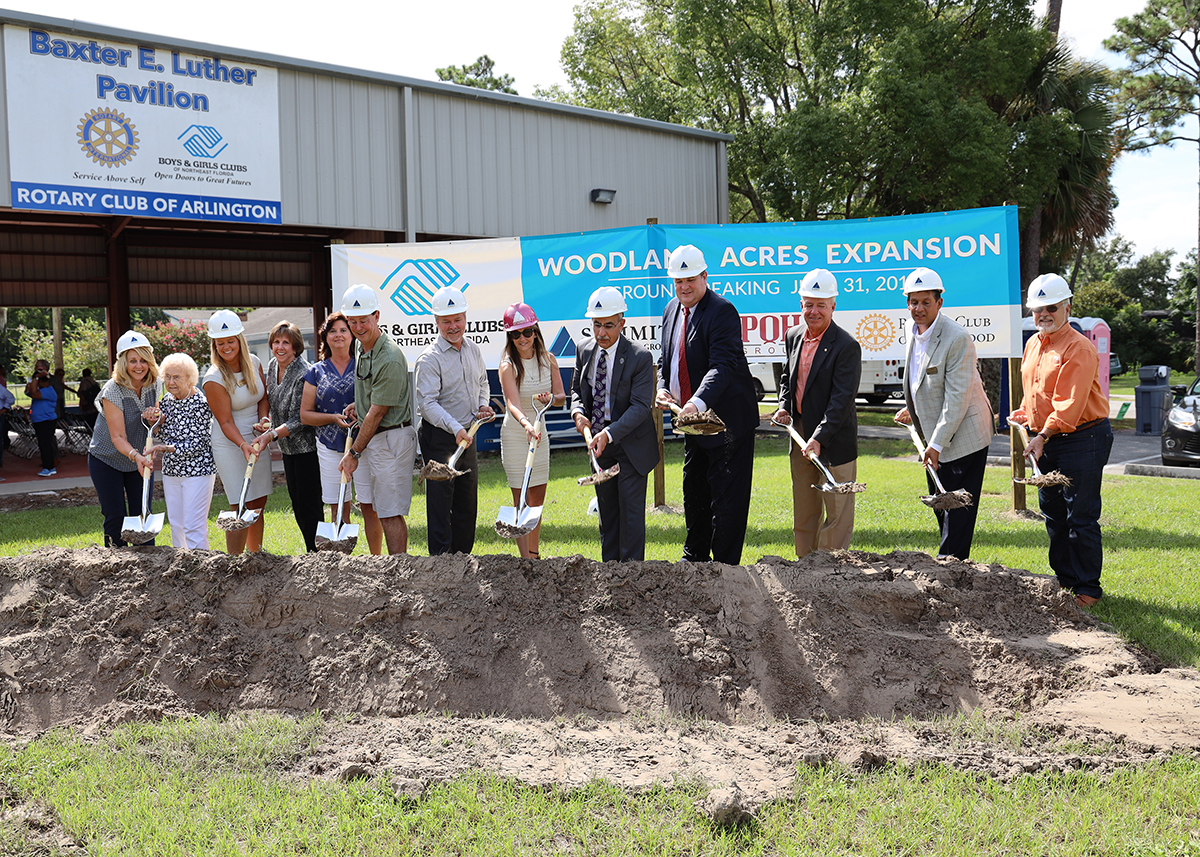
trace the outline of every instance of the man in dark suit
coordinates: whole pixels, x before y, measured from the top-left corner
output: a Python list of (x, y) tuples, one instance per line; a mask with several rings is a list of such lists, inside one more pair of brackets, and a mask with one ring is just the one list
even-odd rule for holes
[(593, 338), (578, 349), (571, 387), (572, 394), (571, 411), (578, 432), (587, 428), (593, 433), (592, 448), (602, 469), (620, 463), (620, 472), (613, 478), (594, 486), (599, 507), (602, 560), (641, 561), (645, 559), (645, 512), (647, 476), (660, 460), (654, 422), (657, 413), (654, 409), (655, 375), (651, 352), (622, 336), (627, 305), (619, 290), (604, 286), (592, 294), (585, 315), (592, 320)]
[(807, 446), (789, 445), (794, 507), (794, 537), (797, 556), (802, 557), (816, 549), (831, 550), (848, 548), (853, 532), (855, 494), (823, 493), (812, 486), (823, 483), (825, 478), (807, 455), (820, 456), (838, 482), (853, 482), (856, 477), (857, 441), (857, 416), (854, 402), (861, 375), (861, 347), (851, 335), (837, 326), (832, 319), (838, 293), (836, 278), (826, 269), (815, 269), (805, 276), (799, 289), (804, 324), (794, 326), (785, 333), (786, 370), (781, 378), (779, 408), (774, 418), (785, 425), (798, 418)]
[(713, 436), (686, 436), (682, 484), (687, 532), (682, 559), (739, 564), (747, 530), (754, 456), (754, 433), (759, 424), (759, 413), (743, 345), (740, 315), (733, 304), (708, 288), (706, 262), (701, 251), (693, 245), (681, 245), (669, 255), (668, 272), (674, 281), (676, 297), (669, 302), (663, 315), (661, 372), (656, 404), (664, 408), (678, 401), (684, 414), (712, 409), (725, 423), (726, 431)]

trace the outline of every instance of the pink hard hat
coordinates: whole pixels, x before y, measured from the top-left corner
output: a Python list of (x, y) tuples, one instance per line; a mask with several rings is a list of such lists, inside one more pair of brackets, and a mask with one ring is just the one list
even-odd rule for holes
[(508, 332), (525, 329), (533, 326), (539, 322), (532, 308), (523, 302), (511, 304), (506, 310), (503, 317), (504, 330)]

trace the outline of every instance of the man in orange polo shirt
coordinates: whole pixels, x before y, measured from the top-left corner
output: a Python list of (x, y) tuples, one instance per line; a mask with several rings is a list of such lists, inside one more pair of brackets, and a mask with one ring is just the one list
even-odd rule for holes
[(1037, 461), (1044, 472), (1057, 470), (1072, 480), (1070, 485), (1039, 488), (1039, 502), (1049, 534), (1049, 563), (1063, 587), (1074, 591), (1077, 605), (1090, 608), (1104, 595), (1101, 588), (1102, 548), (1100, 524), (1102, 471), (1108, 460), (1113, 441), (1107, 398), (1100, 389), (1098, 374), (1099, 358), (1095, 345), (1069, 325), (1072, 292), (1064, 279), (1056, 274), (1042, 274), (1030, 284), (1027, 301), (1038, 331), (1027, 343), (1022, 362), (1023, 401), (1009, 419), (1027, 425), (1032, 437), (1024, 455)]

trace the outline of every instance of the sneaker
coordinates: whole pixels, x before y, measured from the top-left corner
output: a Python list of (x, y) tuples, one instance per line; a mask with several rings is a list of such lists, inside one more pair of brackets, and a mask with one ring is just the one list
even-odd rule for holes
[(40, 477), (47, 477), (53, 475), (57, 471), (43, 468), (43, 469), (39, 471), (37, 475)]

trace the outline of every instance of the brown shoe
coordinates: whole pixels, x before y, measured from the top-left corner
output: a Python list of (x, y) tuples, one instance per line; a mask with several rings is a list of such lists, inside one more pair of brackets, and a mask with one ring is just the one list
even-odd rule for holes
[(1100, 598), (1095, 597), (1084, 594), (1077, 594), (1075, 597), (1075, 603), (1082, 608), (1090, 608), (1099, 602)]

